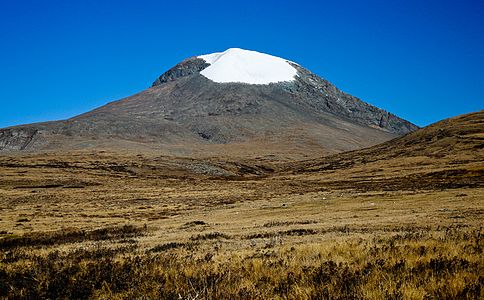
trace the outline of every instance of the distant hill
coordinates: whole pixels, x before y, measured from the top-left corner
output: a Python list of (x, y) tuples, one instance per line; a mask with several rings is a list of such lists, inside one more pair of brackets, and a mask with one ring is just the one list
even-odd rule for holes
[(484, 186), (484, 111), (474, 112), (441, 121), (396, 139), (368, 148), (334, 155), (316, 160), (287, 164), (286, 169), (288, 173), (306, 175), (313, 174), (311, 178), (330, 178), (321, 174), (335, 173), (331, 179), (332, 183), (327, 182), (328, 185), (336, 184), (340, 187), (371, 189), (375, 188), (397, 190), (429, 188), (480, 187)]

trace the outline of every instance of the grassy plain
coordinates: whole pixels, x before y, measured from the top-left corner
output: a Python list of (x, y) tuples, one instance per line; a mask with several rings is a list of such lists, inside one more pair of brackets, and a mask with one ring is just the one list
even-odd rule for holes
[(81, 153), (3, 156), (0, 160), (0, 296), (7, 298), (80, 298), (255, 299), (446, 299), (482, 299), (484, 275), (483, 248), (483, 167), (481, 161), (461, 158), (420, 156), (360, 162), (357, 154), (350, 157), (358, 162), (345, 164), (345, 157), (316, 163), (277, 163), (262, 159), (239, 161), (207, 159), (192, 160), (140, 155), (134, 156), (93, 152)]
[(483, 223), (484, 203), (484, 111), (443, 121), (392, 141), (366, 149), (303, 161), (280, 159), (274, 156), (256, 157), (178, 158), (147, 154), (112, 153), (104, 151), (0, 155), (0, 297), (17, 299), (58, 298), (129, 299), (475, 299), (484, 299)]

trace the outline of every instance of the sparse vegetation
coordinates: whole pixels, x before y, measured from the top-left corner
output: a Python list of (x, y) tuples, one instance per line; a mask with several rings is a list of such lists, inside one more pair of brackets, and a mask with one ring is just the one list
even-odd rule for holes
[(211, 232), (209, 233), (196, 235), (191, 237), (190, 240), (194, 241), (203, 240), (207, 240), (222, 239), (220, 238), (226, 239), (230, 239), (232, 238), (228, 235), (224, 233), (218, 232)]
[(313, 224), (317, 223), (316, 221), (312, 220), (305, 220), (301, 221), (272, 221), (268, 222), (263, 225), (265, 227), (274, 227), (285, 226), (301, 224)]
[(62, 244), (73, 243), (85, 241), (95, 241), (104, 240), (115, 241), (121, 239), (131, 238), (142, 235), (142, 230), (130, 225), (126, 225), (121, 227), (110, 227), (89, 231), (72, 229), (48, 233), (39, 233), (27, 234), (22, 236), (12, 235), (8, 235), (0, 240), (0, 249), (9, 249), (17, 247), (23, 247), (28, 246), (33, 247), (59, 245)]

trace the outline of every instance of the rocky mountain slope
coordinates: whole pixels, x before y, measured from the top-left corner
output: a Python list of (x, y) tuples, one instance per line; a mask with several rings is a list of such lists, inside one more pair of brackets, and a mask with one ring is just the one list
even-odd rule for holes
[(149, 89), (78, 116), (65, 120), (17, 126), (0, 130), (0, 151), (18, 151), (100, 149), (122, 149), (142, 152), (151, 151), (186, 156), (207, 155), (261, 156), (300, 157), (335, 153), (370, 146), (416, 130), (416, 126), (390, 113), (368, 104), (339, 90), (330, 83), (295, 63), (265, 54), (239, 49), (230, 49), (224, 52), (190, 58), (180, 63), (160, 76)]

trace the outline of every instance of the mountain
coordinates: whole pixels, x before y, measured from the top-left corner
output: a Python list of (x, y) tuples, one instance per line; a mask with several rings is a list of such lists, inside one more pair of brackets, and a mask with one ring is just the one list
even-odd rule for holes
[(335, 86), (294, 62), (258, 52), (234, 48), (225, 51), (186, 59), (161, 75), (150, 88), (137, 94), (108, 104), (86, 113), (64, 120), (9, 127), (0, 130), (0, 151), (76, 150), (89, 149), (131, 150), (182, 155), (209, 155), (300, 157), (328, 154), (357, 149), (380, 143), (416, 130), (417, 126), (394, 115), (364, 102), (339, 90)]

